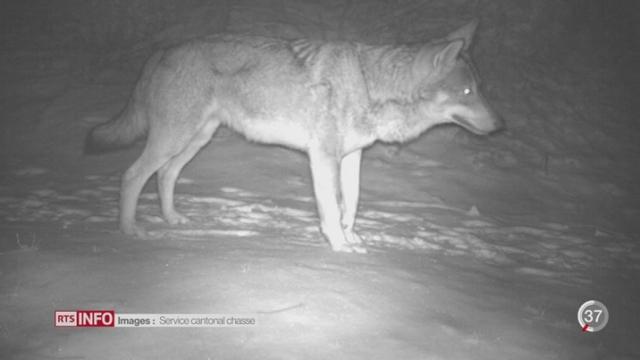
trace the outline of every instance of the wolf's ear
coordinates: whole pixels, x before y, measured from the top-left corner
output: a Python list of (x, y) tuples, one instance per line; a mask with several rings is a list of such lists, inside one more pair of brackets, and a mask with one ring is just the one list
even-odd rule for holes
[(451, 68), (454, 65), (459, 54), (462, 50), (465, 44), (463, 40), (458, 39), (447, 43), (444, 43), (442, 48), (437, 51), (433, 58), (433, 69), (440, 71)]
[(468, 50), (472, 42), (474, 34), (479, 22), (476, 18), (470, 22), (462, 27), (446, 36), (445, 40), (450, 41), (456, 40), (460, 39), (464, 41), (464, 50)]
[(416, 77), (421, 78), (424, 76), (430, 76), (438, 74), (445, 74), (455, 65), (457, 58), (464, 46), (464, 40), (456, 39), (458, 40), (441, 42), (436, 44), (428, 44), (422, 48), (414, 60), (413, 71)]

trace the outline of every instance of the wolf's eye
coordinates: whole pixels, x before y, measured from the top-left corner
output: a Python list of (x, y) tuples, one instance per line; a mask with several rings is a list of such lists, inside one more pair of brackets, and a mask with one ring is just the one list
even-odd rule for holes
[(470, 88), (466, 88), (463, 90), (463, 94), (466, 95), (468, 95), (472, 93), (472, 90)]

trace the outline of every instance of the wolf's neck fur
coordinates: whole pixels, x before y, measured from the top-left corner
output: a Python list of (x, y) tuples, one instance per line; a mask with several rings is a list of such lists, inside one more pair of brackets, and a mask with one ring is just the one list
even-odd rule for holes
[(385, 142), (404, 142), (416, 137), (438, 122), (434, 117), (430, 102), (417, 100), (414, 92), (418, 86), (418, 80), (411, 70), (419, 49), (415, 47), (401, 46), (364, 46), (360, 51), (360, 63), (365, 80), (370, 99), (371, 106), (367, 115), (375, 126), (377, 138)]
[(425, 131), (438, 123), (438, 119), (434, 117), (433, 105), (425, 101), (421, 101), (402, 103), (395, 100), (389, 100), (382, 103), (375, 104), (370, 110), (367, 115), (371, 121), (375, 124), (376, 132), (376, 138), (384, 142), (404, 142), (415, 138)]
[(363, 46), (360, 50), (360, 62), (370, 97), (372, 102), (377, 103), (381, 103), (392, 99), (397, 100), (410, 101), (416, 80), (411, 72), (411, 68), (418, 50), (414, 48), (406, 46)]

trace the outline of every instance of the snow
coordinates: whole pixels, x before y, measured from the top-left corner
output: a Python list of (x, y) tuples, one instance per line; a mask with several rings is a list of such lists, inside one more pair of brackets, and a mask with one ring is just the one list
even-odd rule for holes
[[(583, 16), (594, 13), (556, 1), (510, 3), (503, 1), (335, 1), (240, 1), (231, 6), (193, 2), (168, 16), (174, 23), (132, 31), (147, 34), (137, 42), (124, 42), (114, 51), (83, 52), (94, 39), (87, 18), (80, 21), (80, 49), (66, 51), (67, 42), (40, 48), (21, 41), (25, 34), (6, 35), (2, 57), (0, 215), (0, 358), (111, 358), (382, 359), (639, 359), (640, 289), (638, 146), (631, 83), (620, 69), (631, 69), (628, 55), (607, 42), (606, 31), (598, 43), (571, 21), (572, 10)], [(473, 54), (483, 80), (486, 97), (507, 121), (508, 130), (492, 137), (477, 137), (455, 127), (437, 128), (406, 146), (376, 144), (364, 153), (360, 203), (356, 227), (370, 252), (366, 255), (332, 253), (319, 231), (307, 160), (302, 154), (283, 148), (250, 143), (227, 129), (221, 129), (210, 143), (184, 170), (176, 188), (176, 207), (193, 222), (171, 227), (161, 219), (155, 181), (147, 183), (138, 208), (138, 219), (155, 238), (149, 242), (127, 238), (116, 230), (120, 175), (139, 154), (142, 145), (96, 158), (81, 154), (85, 131), (118, 112), (130, 94), (139, 66), (151, 50), (198, 35), (223, 30), (293, 38), (348, 39), (382, 44), (439, 38), (474, 16), (482, 20)], [(111, 309), (124, 313), (243, 313), (260, 317), (257, 327), (220, 329), (55, 329), (51, 321), (54, 309)], [(612, 319), (602, 332), (583, 334), (575, 316), (581, 303), (595, 298), (607, 304)], [(605, 50), (591, 54), (596, 45)], [(56, 19), (67, 15), (56, 10)]]

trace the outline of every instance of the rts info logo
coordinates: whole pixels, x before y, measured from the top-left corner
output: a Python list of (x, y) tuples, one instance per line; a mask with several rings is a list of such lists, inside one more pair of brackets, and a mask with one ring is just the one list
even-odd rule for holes
[(75, 311), (55, 311), (54, 316), (54, 321), (55, 327), (114, 327), (115, 323), (115, 312), (112, 310), (77, 310)]

